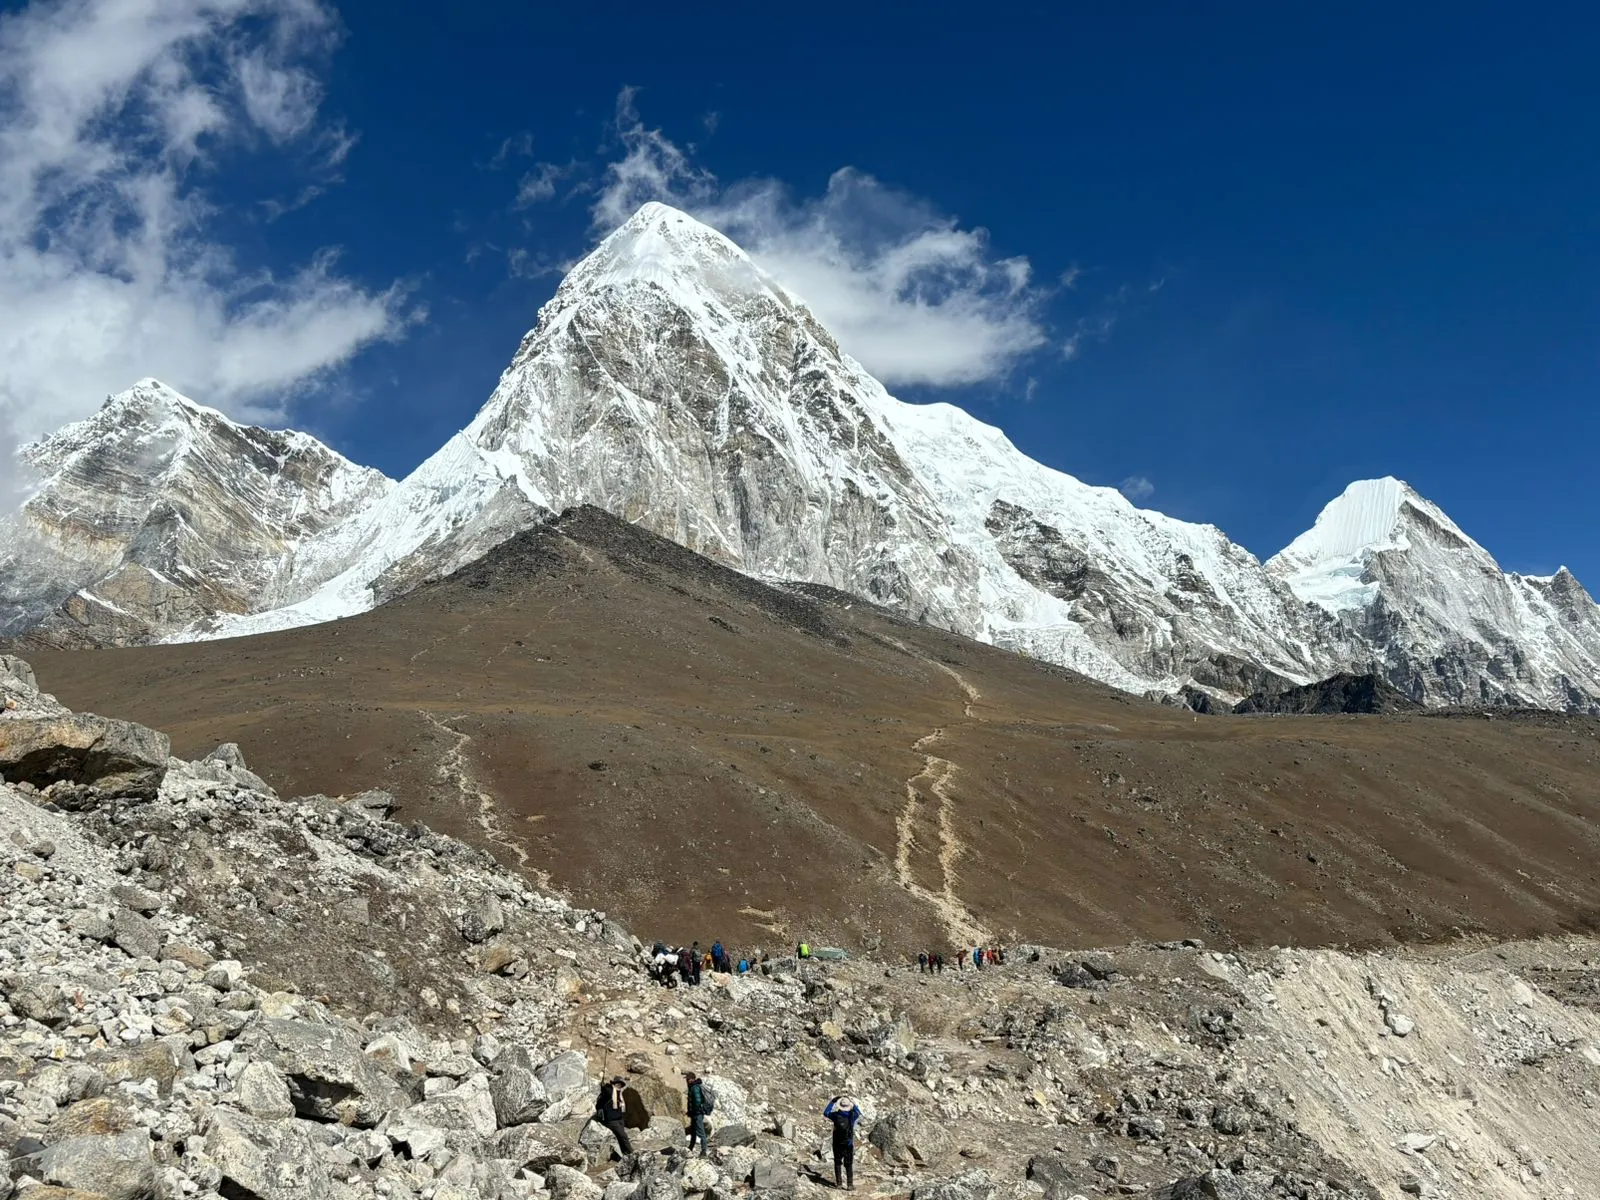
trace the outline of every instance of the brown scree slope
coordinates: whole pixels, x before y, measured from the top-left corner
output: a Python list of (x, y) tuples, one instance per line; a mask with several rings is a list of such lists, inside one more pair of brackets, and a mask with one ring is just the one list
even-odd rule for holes
[(1197, 936), (1224, 943), (1368, 944), (1486, 932), (1505, 937), (1593, 927), (1600, 901), (1600, 720), (1562, 716), (1203, 717), (1142, 702), (1058, 669), (899, 619), (824, 589), (773, 590), (596, 510), (582, 508), (500, 547), (478, 563), (367, 614), (335, 623), (233, 641), (88, 652), (28, 651), (43, 684), (71, 707), (136, 719), (171, 733), (176, 754), (195, 757), (221, 740), (239, 741), (251, 765), (285, 794), (388, 787), (417, 819), (476, 841), (625, 919), (643, 935), (777, 947), (801, 937), (900, 952), (983, 937), (1072, 945)]

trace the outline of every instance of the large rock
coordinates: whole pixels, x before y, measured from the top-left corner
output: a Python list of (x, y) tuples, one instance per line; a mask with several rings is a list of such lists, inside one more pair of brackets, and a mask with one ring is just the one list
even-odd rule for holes
[(1048, 1154), (1032, 1156), (1027, 1164), (1026, 1177), (1044, 1189), (1044, 1200), (1069, 1200), (1074, 1195), (1084, 1190), (1065, 1155)]
[(307, 1133), (297, 1121), (263, 1121), (222, 1109), (212, 1110), (201, 1146), (201, 1152), (222, 1174), (222, 1195), (260, 1200), (327, 1200), (333, 1187), (327, 1167)]
[(61, 988), (55, 983), (33, 976), (8, 976), (0, 980), (0, 987), (4, 988), (7, 1001), (18, 1016), (52, 1027), (64, 1024), (68, 1016), (67, 1002)]
[(994, 1182), (987, 1172), (980, 1169), (971, 1169), (953, 1177), (939, 1180), (917, 1186), (912, 1193), (912, 1200), (990, 1200), (996, 1189)]
[(581, 1051), (571, 1050), (558, 1055), (540, 1066), (535, 1072), (536, 1079), (544, 1087), (548, 1100), (552, 1103), (564, 1101), (590, 1087), (586, 1057)]
[(758, 1192), (783, 1196), (793, 1196), (798, 1187), (799, 1179), (796, 1169), (790, 1164), (779, 1159), (770, 1157), (757, 1160), (752, 1170), (751, 1178), (753, 1189)]
[(604, 1193), (600, 1186), (580, 1171), (561, 1165), (553, 1165), (546, 1173), (546, 1184), (552, 1200), (603, 1200)]
[(397, 1084), (380, 1070), (374, 1059), (367, 1056), (355, 1034), (341, 1027), (281, 1018), (261, 1018), (238, 1038), (238, 1049), (273, 1063), (284, 1074), (295, 1111), (302, 1117), (364, 1127), (375, 1126), (389, 1110), (405, 1105), (406, 1099)]
[(956, 1150), (949, 1134), (943, 1125), (914, 1110), (900, 1109), (886, 1114), (875, 1123), (868, 1137), (869, 1143), (880, 1151), (888, 1164), (901, 1167), (935, 1167), (947, 1161)]
[(251, 1116), (268, 1119), (281, 1119), (293, 1117), (295, 1110), (286, 1078), (276, 1066), (266, 1061), (252, 1061), (244, 1067), (235, 1085), (235, 1098), (240, 1108)]
[(747, 1094), (741, 1086), (732, 1080), (718, 1075), (706, 1075), (701, 1078), (704, 1090), (714, 1098), (716, 1121), (734, 1124), (752, 1124)]
[(1149, 1200), (1270, 1200), (1277, 1194), (1272, 1185), (1274, 1177), (1270, 1174), (1255, 1175), (1245, 1174), (1238, 1175), (1225, 1171), (1214, 1169), (1203, 1174), (1184, 1178), (1149, 1192)]
[(46, 1183), (97, 1194), (109, 1200), (149, 1200), (156, 1195), (157, 1178), (148, 1131), (131, 1129), (120, 1133), (70, 1137), (46, 1147), (39, 1159)]
[(535, 1073), (521, 1066), (511, 1066), (504, 1069), (489, 1087), (497, 1123), (502, 1128), (523, 1124), (537, 1120), (549, 1105), (549, 1094)]
[(498, 1132), (487, 1145), (493, 1158), (515, 1163), (517, 1168), (543, 1173), (556, 1164), (582, 1170), (589, 1160), (583, 1149), (575, 1145), (567, 1132), (539, 1125), (523, 1124)]
[(112, 919), (113, 943), (134, 958), (158, 959), (161, 953), (162, 937), (156, 926), (149, 919), (130, 909), (125, 908), (117, 910)]
[(103, 795), (153, 800), (166, 774), (171, 745), (167, 735), (134, 723), (87, 714), (63, 714), (37, 717), (9, 716), (0, 721), (0, 775), (13, 782), (28, 782), (41, 789), (59, 781), (88, 786)]

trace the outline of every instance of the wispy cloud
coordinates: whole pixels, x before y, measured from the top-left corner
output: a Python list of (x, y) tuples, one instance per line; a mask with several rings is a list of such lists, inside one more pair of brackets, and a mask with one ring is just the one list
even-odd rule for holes
[(1028, 259), (995, 255), (985, 230), (966, 228), (925, 201), (849, 167), (834, 172), (821, 196), (800, 197), (775, 179), (724, 182), (695, 161), (692, 154), (640, 119), (633, 88), (619, 95), (614, 129), (622, 153), (605, 165), (591, 205), (595, 232), (602, 235), (623, 222), (645, 201), (659, 200), (683, 209), (730, 235), (785, 286), (807, 302), (853, 356), (887, 384), (945, 386), (970, 384), (1000, 377), (1048, 340), (1041, 313), (1046, 294), (1034, 284)]
[(523, 175), (519, 182), (515, 206), (521, 208), (549, 200), (555, 197), (559, 185), (577, 171), (579, 164), (572, 162), (561, 164), (550, 162), (540, 162), (530, 171)]
[(1125, 478), (1119, 485), (1119, 491), (1130, 501), (1137, 503), (1147, 499), (1153, 495), (1156, 489), (1151, 480), (1141, 475), (1135, 475)]
[[(331, 250), (283, 272), (246, 271), (211, 233), (215, 210), (204, 185), (217, 179), (228, 155), (284, 147), (322, 171), (338, 167), (354, 140), (340, 125), (318, 120), (322, 89), (317, 72), (339, 40), (337, 18), (320, 0), (38, 0), (0, 18), (0, 312), (0, 427), (8, 438), (30, 438), (93, 410), (107, 393), (153, 374), (246, 418), (278, 418), (292, 397), (368, 343), (398, 333), (409, 316), (400, 287), (372, 291), (342, 276)], [(313, 198), (299, 184), (279, 210)]]

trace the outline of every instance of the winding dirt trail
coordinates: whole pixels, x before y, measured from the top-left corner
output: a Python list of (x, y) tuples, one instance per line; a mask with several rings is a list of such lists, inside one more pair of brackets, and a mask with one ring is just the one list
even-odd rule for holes
[[(905, 781), (906, 802), (896, 821), (897, 842), (894, 864), (898, 884), (935, 909), (951, 942), (964, 946), (989, 941), (989, 932), (960, 899), (957, 889), (960, 877), (957, 863), (970, 850), (956, 832), (957, 801), (950, 790), (961, 770), (956, 763), (929, 751), (946, 737), (947, 726), (940, 726), (919, 738), (911, 748), (923, 758), (921, 769)], [(936, 854), (939, 884), (936, 891), (916, 881), (912, 857), (922, 847), (917, 838), (918, 827), (930, 825), (939, 845)], [(963, 721), (978, 721), (975, 706), (982, 693), (954, 667), (895, 643), (901, 649), (953, 677), (963, 693)]]
[(455, 791), (472, 812), (474, 821), (485, 836), (506, 849), (515, 857), (518, 868), (529, 869), (529, 856), (520, 844), (505, 831), (500, 822), (498, 807), (493, 797), (479, 786), (475, 773), (467, 757), (467, 748), (473, 741), (472, 737), (453, 727), (449, 722), (463, 719), (459, 717), (442, 720), (430, 712), (418, 710), (419, 715), (440, 733), (454, 739), (453, 746), (436, 762), (436, 775), (442, 785)]

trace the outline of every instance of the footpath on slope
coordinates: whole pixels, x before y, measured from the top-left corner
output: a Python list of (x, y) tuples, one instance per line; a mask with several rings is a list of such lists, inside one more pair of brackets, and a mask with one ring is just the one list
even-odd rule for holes
[[(908, 891), (931, 906), (938, 915), (948, 940), (955, 946), (980, 945), (993, 940), (990, 933), (959, 898), (957, 864), (967, 848), (954, 827), (957, 802), (951, 791), (960, 769), (953, 761), (928, 752), (946, 737), (947, 726), (939, 726), (913, 742), (912, 751), (922, 756), (922, 768), (905, 781), (906, 802), (896, 821), (897, 844), (893, 862), (897, 881)], [(917, 837), (918, 826), (929, 824), (923, 815), (931, 795), (934, 811), (933, 822), (938, 842), (937, 860), (940, 882), (937, 892), (917, 882), (912, 857), (920, 847)], [(891, 645), (951, 676), (963, 693), (963, 720), (976, 720), (975, 705), (982, 695), (957, 669), (937, 659), (913, 650), (898, 639), (887, 639)]]
[[(172, 759), (156, 732), (60, 709), (15, 659), (0, 663), (0, 1160), (0, 1199), (212, 1200), (666, 1200), (820, 1196), (831, 1177), (823, 1103), (846, 1092), (862, 1104), (858, 1188), (877, 1196), (932, 1200), (1088, 1200), (1138, 1194), (1161, 1200), (1595, 1196), (1600, 1173), (1600, 943), (1578, 940), (1371, 955), (1291, 950), (1229, 955), (1184, 942), (1079, 953), (1018, 946), (1006, 968), (927, 975), (895, 963), (776, 960), (757, 973), (669, 991), (647, 980), (642, 945), (607, 915), (545, 892), (463, 843), (390, 820), (387, 794), (279, 799), (227, 745), (198, 763)], [(589, 1120), (600, 1078), (622, 1072), (656, 1114), (636, 1156), (617, 1161), (609, 1134)], [(683, 1155), (681, 1069), (698, 1070), (717, 1100), (709, 1158)]]

